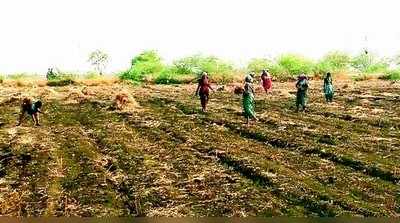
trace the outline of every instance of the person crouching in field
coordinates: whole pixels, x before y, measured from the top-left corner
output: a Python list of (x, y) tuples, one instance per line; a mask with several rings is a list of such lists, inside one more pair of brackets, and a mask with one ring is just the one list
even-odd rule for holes
[(33, 103), (32, 102), (29, 98), (24, 98), (21, 105), (21, 111), (17, 125), (17, 126), (21, 125), (23, 120), (24, 120), (25, 113), (26, 113), (31, 116), (36, 126), (40, 126), (39, 121), (39, 117), (38, 113), (42, 113), (41, 111), (42, 103), (40, 100)]
[(214, 91), (209, 82), (208, 74), (205, 72), (203, 72), (201, 78), (199, 79), (198, 86), (196, 90), (196, 96), (199, 95), (200, 97), (201, 104), (202, 108), (202, 112), (206, 112), (208, 102), (209, 98), (209, 90), (210, 88), (213, 92)]
[(250, 74), (245, 77), (245, 82), (243, 94), (243, 112), (245, 119), (246, 117), (246, 122), (247, 126), (249, 124), (249, 120), (252, 119), (257, 120), (255, 112), (255, 100), (254, 96), (255, 92), (252, 84), (253, 80), (253, 79)]
[(269, 93), (271, 91), (272, 87), (272, 78), (268, 71), (269, 70), (262, 70), (262, 71), (261, 77), (262, 85), (266, 93)]
[(324, 84), (323, 89), (325, 96), (326, 102), (332, 102), (333, 100), (334, 92), (333, 83), (331, 75), (332, 74), (328, 72), (326, 75), (326, 77), (324, 79)]
[(305, 74), (301, 74), (298, 78), (296, 85), (297, 90), (296, 99), (296, 112), (298, 112), (301, 105), (302, 108), (302, 112), (306, 110), (307, 98), (307, 93), (309, 85), (308, 80), (308, 79)]

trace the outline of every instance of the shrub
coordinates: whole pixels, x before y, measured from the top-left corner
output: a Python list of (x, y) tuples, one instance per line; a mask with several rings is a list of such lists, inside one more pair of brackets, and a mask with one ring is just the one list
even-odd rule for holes
[(334, 51), (327, 54), (320, 60), (316, 63), (314, 69), (314, 73), (318, 75), (323, 75), (328, 72), (335, 73), (346, 71), (349, 67), (351, 59), (351, 57), (347, 54), (343, 52), (338, 51)]
[(217, 74), (225, 78), (229, 78), (229, 74), (233, 73), (235, 69), (233, 64), (213, 56), (206, 56), (199, 54), (187, 57), (174, 61), (173, 65), (177, 68), (176, 72), (179, 74), (195, 74), (200, 75), (203, 70), (211, 75)]
[(156, 51), (151, 50), (149, 51), (145, 51), (140, 54), (132, 59), (131, 64), (131, 68), (128, 70), (123, 72), (119, 75), (121, 79), (130, 80), (136, 82), (140, 82), (144, 80), (146, 76), (157, 74), (158, 74), (163, 70), (164, 66), (162, 63), (162, 59), (161, 58), (157, 53)]
[(47, 84), (49, 86), (64, 86), (74, 84), (77, 77), (78, 76), (70, 72), (68, 72), (57, 70), (57, 72), (53, 72), (51, 79), (48, 79)]
[(368, 54), (367, 54), (363, 52), (352, 58), (351, 63), (351, 65), (356, 71), (369, 74), (374, 73), (381, 73), (379, 72), (385, 73), (389, 67), (389, 63), (387, 60), (378, 58), (376, 55), (370, 53)]
[(177, 74), (177, 68), (173, 66), (169, 66), (167, 67), (166, 67), (155, 77), (154, 82), (157, 84), (177, 84), (182, 83), (182, 82), (179, 77), (182, 75)]
[(386, 71), (384, 77), (383, 75), (383, 79), (390, 80), (400, 80), (400, 68), (392, 70), (390, 70)]
[(271, 68), (273, 65), (273, 61), (270, 60), (265, 58), (254, 58), (250, 60), (247, 66), (247, 70), (248, 72), (252, 72), (261, 73), (262, 70), (267, 69), (271, 69)]
[(277, 61), (277, 65), (281, 66), (282, 72), (284, 69), (284, 74), (288, 74), (292, 76), (295, 76), (301, 74), (301, 73), (310, 74), (313, 72), (314, 65), (312, 61), (311, 60), (301, 56), (293, 54), (286, 54), (280, 56)]
[(66, 77), (66, 78), (50, 80), (47, 82), (48, 87), (49, 86), (65, 86), (70, 85), (75, 83), (75, 81), (71, 78)]
[(0, 85), (2, 82), (3, 84), (4, 78), (1, 74), (0, 76)]

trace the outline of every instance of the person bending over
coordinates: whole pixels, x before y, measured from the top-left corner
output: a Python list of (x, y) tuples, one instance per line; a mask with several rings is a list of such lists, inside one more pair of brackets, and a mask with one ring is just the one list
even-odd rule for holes
[(33, 103), (32, 102), (29, 98), (24, 98), (21, 105), (21, 111), (17, 125), (17, 126), (21, 125), (26, 113), (31, 116), (36, 126), (40, 126), (39, 119), (39, 114), (37, 113), (42, 113), (41, 109), (42, 107), (42, 102), (39, 100)]

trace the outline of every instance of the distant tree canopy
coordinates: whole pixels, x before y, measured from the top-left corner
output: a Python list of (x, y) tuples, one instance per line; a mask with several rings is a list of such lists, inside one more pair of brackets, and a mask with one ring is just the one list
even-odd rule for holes
[(358, 71), (364, 73), (371, 73), (382, 72), (386, 71), (389, 67), (389, 61), (383, 58), (379, 58), (375, 55), (370, 53), (367, 54), (363, 52), (359, 53), (359, 54), (352, 58), (351, 62), (351, 66)]
[(273, 64), (273, 61), (269, 59), (265, 58), (254, 58), (250, 60), (247, 66), (247, 71), (250, 72), (254, 72), (259, 73), (263, 70), (266, 69), (270, 69)]
[(228, 62), (214, 56), (207, 56), (199, 54), (194, 55), (182, 58), (173, 62), (173, 64), (177, 69), (178, 74), (198, 74), (203, 71), (207, 72), (211, 75), (216, 74), (227, 74), (234, 71), (234, 65)]
[(94, 66), (95, 71), (102, 75), (103, 73), (103, 71), (106, 67), (109, 61), (109, 55), (104, 52), (100, 50), (96, 50), (89, 54), (88, 62), (90, 62), (92, 66)]
[(335, 73), (345, 71), (349, 68), (351, 60), (351, 56), (344, 52), (338, 51), (334, 51), (328, 53), (315, 64), (315, 68), (314, 70), (316, 74), (322, 75), (328, 72)]
[(142, 81), (145, 76), (147, 75), (160, 73), (164, 68), (164, 66), (162, 62), (162, 58), (158, 55), (157, 51), (153, 50), (147, 50), (134, 57), (131, 61), (131, 68), (125, 72), (121, 73), (120, 77), (123, 79), (127, 79), (137, 81)]
[(312, 73), (314, 66), (313, 61), (309, 59), (299, 55), (293, 54), (285, 54), (280, 56), (277, 60), (277, 64), (283, 68), (287, 73), (293, 76), (303, 73), (307, 74)]

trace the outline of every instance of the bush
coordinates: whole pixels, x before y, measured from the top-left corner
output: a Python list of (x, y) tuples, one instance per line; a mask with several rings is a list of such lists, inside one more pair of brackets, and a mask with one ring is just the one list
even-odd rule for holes
[(195, 74), (200, 75), (203, 70), (211, 75), (216, 74), (228, 78), (229, 74), (233, 73), (235, 69), (233, 64), (213, 56), (206, 56), (199, 54), (187, 57), (174, 61), (173, 65), (177, 68), (176, 72), (179, 74)]
[(135, 82), (140, 82), (144, 80), (147, 76), (159, 74), (164, 68), (161, 57), (158, 55), (156, 51), (151, 50), (149, 51), (145, 51), (140, 54), (132, 59), (131, 64), (131, 68), (128, 70), (123, 72), (119, 75), (121, 79), (134, 81)]
[(400, 80), (400, 68), (394, 70), (390, 70), (386, 71), (384, 77), (383, 75), (383, 79), (390, 80)]
[(335, 73), (342, 72), (348, 70), (350, 64), (351, 58), (349, 55), (343, 52), (338, 51), (334, 51), (327, 54), (320, 60), (315, 65), (314, 69), (314, 73), (318, 75), (323, 75), (327, 73), (328, 72)]
[(156, 77), (154, 81), (157, 84), (178, 84), (183, 83), (183, 80), (179, 77), (183, 75), (181, 75), (177, 73), (177, 68), (173, 66), (169, 66), (171, 67), (165, 67)]
[(49, 80), (47, 83), (48, 86), (65, 86), (70, 85), (75, 83), (75, 81), (71, 78), (66, 77), (68, 78), (59, 79)]
[(2, 82), (3, 84), (4, 78), (1, 74), (0, 76), (0, 85)]
[(247, 70), (248, 72), (252, 72), (261, 73), (262, 70), (267, 69), (271, 69), (271, 68), (273, 65), (273, 61), (270, 60), (265, 58), (254, 58), (250, 60), (247, 66)]
[(48, 79), (47, 84), (49, 86), (64, 86), (74, 84), (77, 77), (78, 76), (70, 72), (68, 72), (57, 70), (57, 72), (53, 72), (50, 79)]
[(352, 58), (351, 63), (351, 65), (356, 71), (369, 74), (374, 73), (384, 73), (388, 70), (389, 66), (389, 62), (387, 60), (378, 58), (378, 57), (370, 53), (368, 54), (367, 54), (363, 52), (358, 55)]
[(285, 76), (287, 75), (296, 76), (302, 73), (309, 74), (313, 73), (314, 66), (313, 62), (311, 60), (301, 56), (293, 54), (286, 54), (281, 56), (280, 56), (277, 61), (277, 65), (280, 66), (279, 70), (283, 71), (283, 75)]

